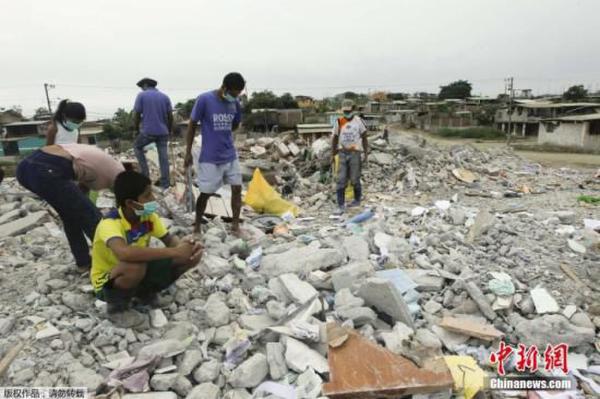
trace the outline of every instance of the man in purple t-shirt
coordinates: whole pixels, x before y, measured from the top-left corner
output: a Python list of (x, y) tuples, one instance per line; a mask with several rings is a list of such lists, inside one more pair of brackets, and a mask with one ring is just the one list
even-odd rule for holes
[(224, 184), (230, 184), (232, 193), (231, 204), (233, 214), (232, 231), (236, 236), (239, 232), (239, 219), (241, 208), (241, 193), (242, 177), (232, 132), (238, 128), (241, 120), (241, 107), (237, 98), (245, 87), (245, 81), (241, 74), (233, 72), (226, 75), (220, 88), (215, 90), (204, 93), (198, 96), (191, 113), (186, 140), (187, 144), (184, 164), (187, 169), (192, 163), (191, 149), (198, 122), (201, 126), (202, 144), (199, 161), (199, 168), (198, 185), (201, 193), (196, 204), (196, 214), (194, 231), (199, 233), (201, 223), (210, 195), (214, 193)]
[(144, 149), (148, 144), (155, 143), (158, 151), (161, 177), (160, 182), (160, 186), (165, 189), (170, 185), (168, 152), (167, 148), (168, 144), (169, 134), (172, 130), (173, 125), (172, 106), (169, 97), (165, 94), (156, 89), (157, 83), (154, 79), (144, 78), (136, 84), (143, 90), (137, 95), (134, 106), (134, 121), (136, 138), (134, 144), (134, 151), (142, 172), (145, 176), (149, 176), (149, 171)]

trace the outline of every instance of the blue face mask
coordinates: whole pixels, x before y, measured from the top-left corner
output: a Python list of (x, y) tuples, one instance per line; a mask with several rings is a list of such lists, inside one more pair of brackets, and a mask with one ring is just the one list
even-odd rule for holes
[(158, 207), (158, 203), (155, 201), (151, 201), (139, 205), (143, 205), (143, 209), (141, 210), (135, 209), (134, 211), (137, 216), (141, 217), (145, 217), (149, 216), (157, 211)]
[(344, 112), (344, 117), (347, 119), (351, 119), (353, 116), (353, 112)]
[(79, 129), (79, 128), (81, 125), (81, 123), (77, 123), (72, 121), (66, 120), (68, 121), (65, 121), (64, 125), (67, 130), (72, 131)]
[(230, 102), (234, 102), (236, 101), (236, 97), (235, 97), (230, 94), (226, 92), (223, 93), (223, 97), (226, 101)]

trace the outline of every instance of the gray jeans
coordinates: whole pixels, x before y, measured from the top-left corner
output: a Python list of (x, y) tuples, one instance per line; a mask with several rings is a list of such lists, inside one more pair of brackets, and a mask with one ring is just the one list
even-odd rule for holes
[(360, 179), (361, 175), (361, 153), (356, 151), (350, 152), (339, 151), (339, 166), (337, 186), (337, 190), (343, 190), (347, 187), (348, 179), (352, 184), (355, 190), (361, 190), (361, 183)]

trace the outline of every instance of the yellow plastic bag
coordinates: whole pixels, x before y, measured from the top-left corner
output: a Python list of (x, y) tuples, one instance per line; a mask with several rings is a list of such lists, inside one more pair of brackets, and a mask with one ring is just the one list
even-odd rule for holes
[[(351, 182), (348, 182), (348, 183), (345, 190), (345, 201), (348, 202), (352, 201), (354, 198), (354, 191), (353, 186)], [(336, 177), (338, 176), (339, 166), (339, 154), (337, 154), (336, 156), (335, 154), (334, 167), (334, 173)]]
[(262, 213), (272, 214), (280, 216), (290, 211), (295, 217), (299, 213), (299, 209), (296, 205), (281, 198), (281, 197), (273, 187), (266, 181), (258, 168), (256, 168), (253, 174), (253, 178), (249, 183), (247, 192), (244, 198), (244, 202), (251, 207), (257, 212)]
[(452, 375), (454, 382), (454, 390), (457, 392), (463, 392), (465, 399), (472, 399), (484, 386), (484, 382), (486, 374), (478, 365), (476, 360), (470, 356), (444, 356), (444, 359)]

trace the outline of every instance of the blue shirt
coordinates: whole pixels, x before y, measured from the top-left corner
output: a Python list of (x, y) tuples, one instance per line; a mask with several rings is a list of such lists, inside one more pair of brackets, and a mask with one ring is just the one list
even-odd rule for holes
[(241, 122), (241, 107), (239, 101), (229, 102), (219, 97), (216, 91), (209, 91), (198, 96), (192, 110), (190, 118), (195, 122), (201, 125), (202, 144), (199, 162), (217, 164), (222, 164), (230, 162), (238, 158), (234, 144), (232, 130), (232, 126)]
[(168, 114), (172, 112), (172, 106), (169, 97), (165, 94), (154, 88), (148, 88), (137, 95), (134, 106), (134, 111), (141, 115), (142, 119), (141, 133), (152, 136), (161, 135), (169, 135), (168, 123)]

